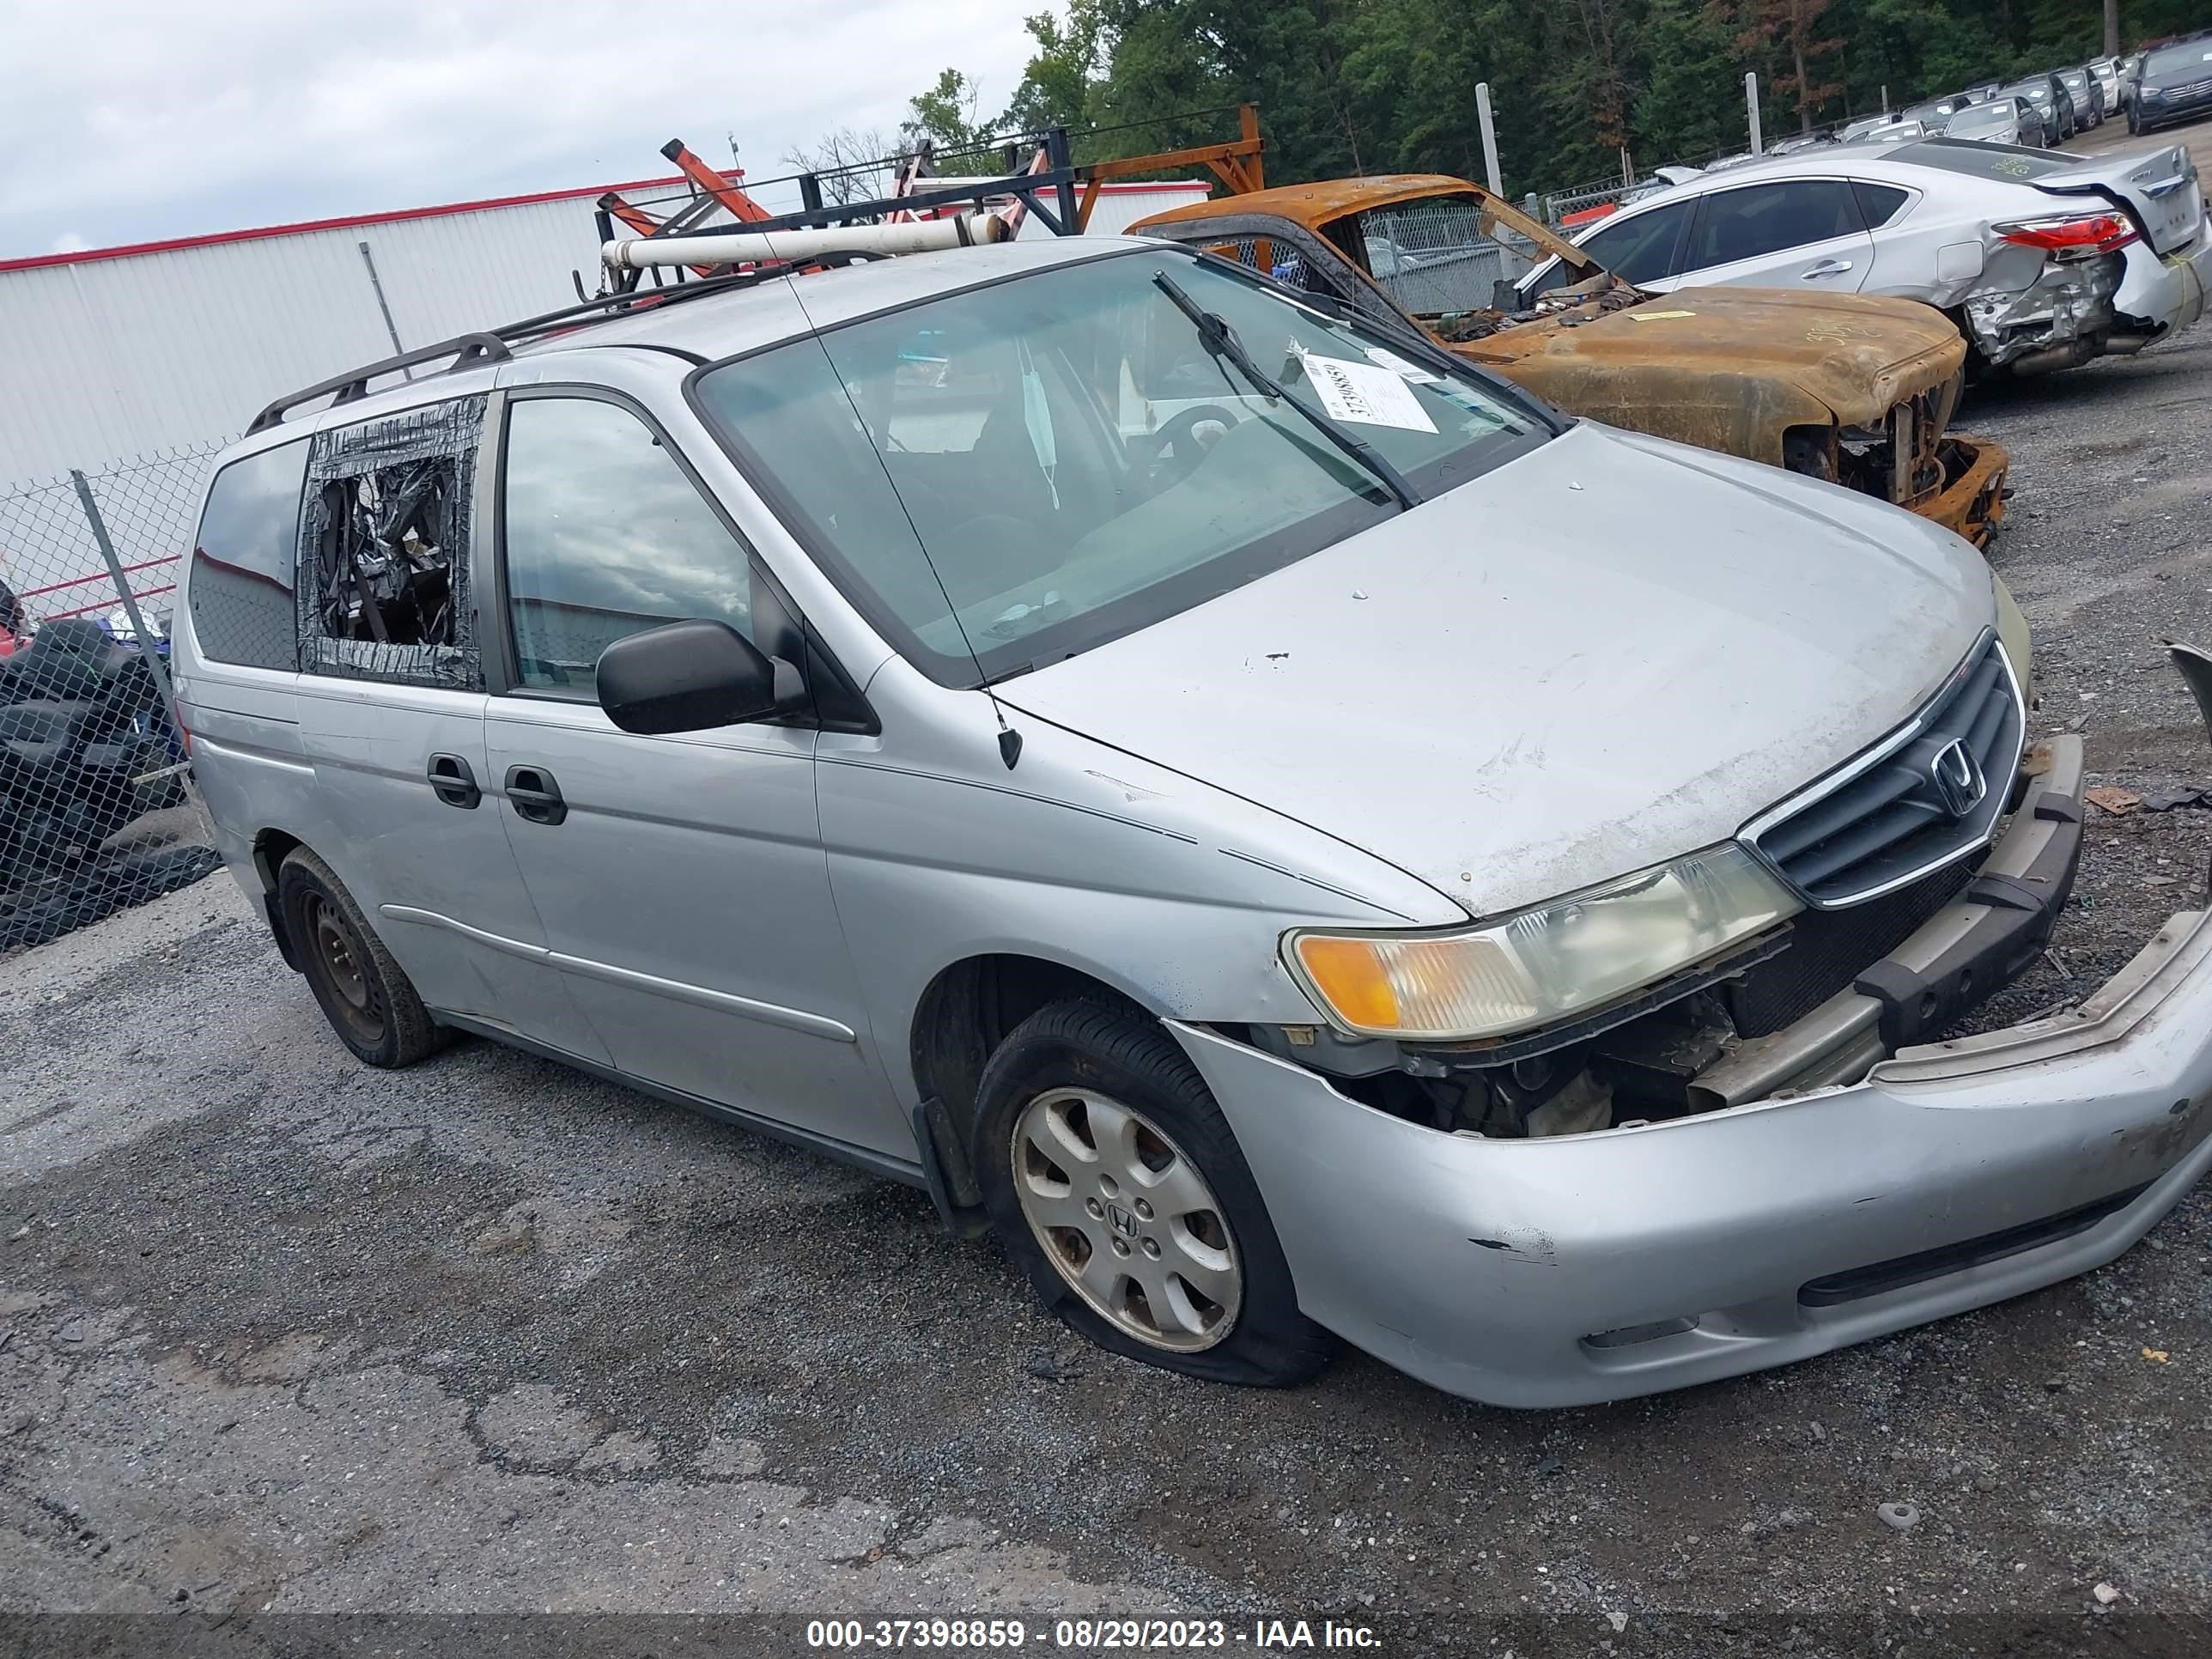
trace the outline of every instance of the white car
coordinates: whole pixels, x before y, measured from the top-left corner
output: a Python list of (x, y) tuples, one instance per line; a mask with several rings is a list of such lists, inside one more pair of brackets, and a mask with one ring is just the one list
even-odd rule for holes
[[(1577, 242), (1616, 275), (1649, 291), (1734, 284), (1914, 298), (1946, 312), (1968, 337), (1977, 368), (2034, 372), (2075, 366), (2101, 355), (2130, 353), (2196, 322), (2203, 311), (2212, 258), (2203, 191), (2186, 149), (2172, 144), (2091, 157), (1941, 137), (1903, 143), (1840, 146), (1745, 164), (1649, 197), (1586, 231)], [(1518, 287), (1525, 304), (1569, 276), (1555, 259), (1535, 267)]]

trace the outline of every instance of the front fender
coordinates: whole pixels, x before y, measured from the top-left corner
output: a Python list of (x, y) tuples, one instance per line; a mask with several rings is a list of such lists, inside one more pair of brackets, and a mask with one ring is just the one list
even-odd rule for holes
[(977, 956), (1036, 957), (1089, 975), (1163, 1017), (1242, 1023), (1313, 1024), (1319, 1015), (1279, 960), (1280, 934), (1294, 926), (1427, 927), (1465, 921), (1465, 910), (1403, 871), (1257, 805), (1030, 717), (1017, 715), (1024, 739), (1017, 769), (1003, 767), (986, 703), (969, 693), (939, 694), (973, 730), (921, 733), (888, 717), (884, 738), (825, 733), (817, 754), (820, 820), (835, 897), (877, 1042), (900, 1103), (911, 1108), (920, 1094), (906, 1056), (912, 1023), (927, 989), (948, 966)]

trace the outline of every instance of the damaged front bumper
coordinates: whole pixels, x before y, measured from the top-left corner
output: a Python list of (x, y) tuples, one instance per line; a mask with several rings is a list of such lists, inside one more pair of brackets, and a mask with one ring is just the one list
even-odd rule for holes
[(1966, 538), (1977, 547), (1985, 549), (2003, 516), (2010, 457), (2003, 447), (1989, 440), (1954, 434), (1942, 439), (1940, 452), (1944, 482), (1932, 496), (1912, 504), (1912, 510)]
[[(1435, 1387), (1498, 1405), (1553, 1407), (1650, 1393), (1786, 1363), (2033, 1290), (2112, 1261), (2174, 1205), (2212, 1161), (2212, 920), (2181, 913), (2093, 998), (2067, 1012), (1984, 1036), (1904, 1048), (1849, 1085), (1779, 1092), (1705, 1115), (1577, 1135), (1515, 1140), (1446, 1134), (1358, 1103), (1316, 1073), (1194, 1024), (1171, 1023), (1236, 1133), (1273, 1218), (1306, 1314), (1360, 1346)], [(2062, 902), (2079, 826), (2079, 741), (2060, 750), (1990, 859), (2033, 933)], [(1989, 936), (1993, 890), (1979, 883), (1913, 936), (1953, 975)]]

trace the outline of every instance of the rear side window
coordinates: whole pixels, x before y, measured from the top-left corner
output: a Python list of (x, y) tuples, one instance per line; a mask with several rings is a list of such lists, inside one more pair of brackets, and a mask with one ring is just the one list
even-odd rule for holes
[[(593, 695), (596, 661), (608, 644), (667, 621), (718, 619), (753, 637), (750, 556), (653, 430), (623, 407), (594, 398), (519, 398), (508, 409), (502, 518), (506, 580), (520, 682), (529, 688), (588, 698)], [(909, 381), (903, 437), (919, 454), (965, 454), (975, 447), (982, 420), (938, 343), (921, 331), (900, 359)], [(894, 412), (891, 430), (902, 433), (901, 416)]]
[(1694, 270), (1743, 261), (1861, 232), (1862, 227), (1850, 186), (1841, 180), (1784, 180), (1717, 192), (1704, 198), (1704, 210), (1692, 235), (1692, 249), (1685, 268)]
[(474, 465), (487, 401), (480, 394), (321, 433), (313, 441), (302, 540), (302, 661), (311, 672), (458, 690), (477, 690), (482, 683), (468, 574)]
[(1909, 192), (1899, 187), (1859, 180), (1854, 182), (1852, 187), (1866, 226), (1877, 228), (1889, 222), (1902, 209), (1909, 198)]
[(299, 665), (294, 574), (303, 483), (309, 445), (304, 439), (231, 463), (216, 474), (196, 538), (188, 593), (191, 628), (202, 656), (214, 661), (296, 672)]

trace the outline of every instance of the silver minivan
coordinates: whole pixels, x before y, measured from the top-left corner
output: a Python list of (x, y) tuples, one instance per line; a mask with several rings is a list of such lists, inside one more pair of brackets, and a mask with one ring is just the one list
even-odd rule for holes
[(1809, 478), (1561, 416), (1503, 381), (1185, 248), (1071, 238), (712, 283), (483, 336), (353, 374), (271, 405), (213, 474), (173, 644), (179, 702), (225, 858), (347, 1047), (372, 1066), (417, 1062), (457, 1031), (517, 1045), (925, 1187), (954, 1232), (993, 1231), (1072, 1326), (1114, 1352), (1218, 1381), (1285, 1384), (1311, 1374), (1340, 1337), (1451, 1392), (1521, 1407), (1611, 1399), (1753, 1370), (2024, 1291), (2113, 1258), (2172, 1206), (2212, 1158), (2212, 928), (2185, 913), (2081, 1006), (2020, 1028), (1950, 1035), (2039, 951), (2070, 886), (2082, 836), (2081, 740), (2027, 743), (2029, 644), (2018, 610), (1969, 545), (1916, 516)]

